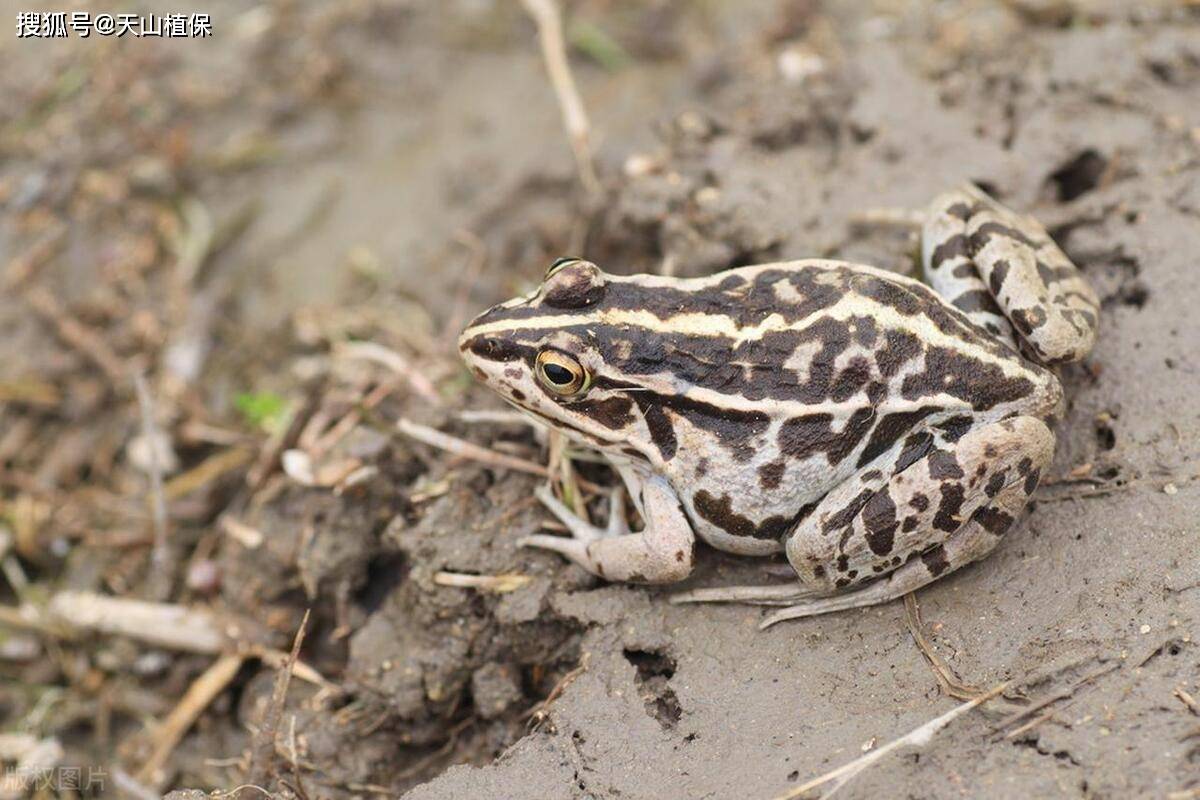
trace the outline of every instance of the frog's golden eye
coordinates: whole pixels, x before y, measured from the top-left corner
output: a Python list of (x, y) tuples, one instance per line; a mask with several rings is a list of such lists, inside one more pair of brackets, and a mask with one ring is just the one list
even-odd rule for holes
[(560, 257), (555, 260), (548, 268), (543, 278), (543, 281), (549, 278), (565, 265), (580, 261), (581, 259), (574, 257)]
[(579, 361), (573, 357), (560, 351), (547, 349), (540, 352), (536, 358), (535, 369), (539, 382), (552, 393), (564, 397), (578, 394), (587, 388), (590, 381), (588, 373)]

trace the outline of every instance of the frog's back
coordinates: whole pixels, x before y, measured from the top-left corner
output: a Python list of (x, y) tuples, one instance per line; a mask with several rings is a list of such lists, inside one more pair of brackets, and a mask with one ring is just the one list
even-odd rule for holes
[[(975, 414), (994, 410), (999, 417), (1029, 403), (1053, 405), (1058, 383), (1051, 373), (1028, 362), (922, 283), (883, 270), (836, 261), (812, 259), (740, 268), (699, 279), (679, 280), (643, 275), (615, 279), (605, 298), (605, 307), (641, 311), (646, 324), (637, 341), (615, 348), (608, 361), (626, 373), (657, 372), (666, 366), (684, 390), (699, 398), (723, 397), (726, 406), (763, 409), (762, 401), (775, 401), (781, 416), (826, 410), (843, 417), (869, 407), (877, 414), (959, 409)], [(637, 326), (629, 326), (625, 334), (635, 336)]]

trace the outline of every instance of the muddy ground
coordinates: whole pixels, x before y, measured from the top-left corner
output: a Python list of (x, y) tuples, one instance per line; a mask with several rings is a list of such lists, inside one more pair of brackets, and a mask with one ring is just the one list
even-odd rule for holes
[[(958, 703), (926, 655), (967, 688), (1012, 681), (1004, 700), (956, 722), (924, 748), (884, 759), (841, 790), (844, 797), (1200, 797), (1200, 560), (1200, 360), (1200, 287), (1200, 7), (1191, 2), (705, 2), (582, 0), (566, 7), (572, 64), (592, 121), (602, 198), (582, 191), (530, 24), (516, 2), (221, 3), (209, 4), (215, 36), (202, 41), (0, 39), (0, 252), (0, 714), (8, 775), (19, 774), (34, 742), (56, 765), (103, 769), (105, 791), (143, 797), (174, 788), (332, 797), (771, 798), (908, 732)], [(914, 241), (906, 231), (850, 224), (870, 208), (914, 208), (965, 179), (1040, 217), (1104, 298), (1101, 338), (1091, 358), (1064, 373), (1071, 402), (1053, 469), (1027, 518), (989, 558), (917, 593), (924, 653), (901, 603), (757, 629), (759, 609), (668, 605), (670, 590), (604, 585), (553, 556), (515, 549), (513, 541), (549, 522), (529, 496), (541, 478), (456, 457), (397, 433), (400, 418), (542, 465), (547, 445), (525, 425), (461, 416), (501, 406), (457, 364), (452, 341), (467, 316), (532, 284), (556, 255), (580, 251), (612, 271), (698, 274), (769, 259), (827, 255), (913, 272)], [(222, 637), (210, 646), (168, 644), (135, 624), (122, 635), (63, 610), (102, 597), (148, 600), (206, 615)], [(762, 565), (702, 549), (691, 586), (762, 581)], [(485, 590), (446, 586), (447, 574), (509, 577)], [(604, 467), (579, 461), (584, 488), (612, 481)], [(297, 666), (285, 660), (308, 609)], [(362, 359), (362, 341), (388, 348), (382, 359)], [(31, 6), (0, 1), (0, 19)]]

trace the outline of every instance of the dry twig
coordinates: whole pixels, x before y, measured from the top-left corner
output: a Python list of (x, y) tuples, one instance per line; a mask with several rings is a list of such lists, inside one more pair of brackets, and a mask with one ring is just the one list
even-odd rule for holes
[(248, 448), (239, 446), (233, 446), (209, 456), (195, 466), (175, 476), (166, 482), (164, 488), (165, 495), (168, 500), (175, 500), (199, 489), (215, 481), (225, 474), (241, 467), (251, 460), (255, 454)]
[(441, 405), (442, 401), (435, 387), (425, 374), (415, 368), (404, 356), (392, 349), (373, 342), (340, 342), (334, 348), (334, 358), (366, 360), (386, 367), (405, 379), (413, 390), (423, 399), (432, 405)]
[(555, 0), (521, 0), (537, 27), (543, 56), (561, 110), (563, 121), (569, 135), (582, 185), (587, 193), (594, 198), (600, 194), (600, 186), (593, 166), (590, 139), (590, 127), (583, 104), (573, 78), (567, 57), (560, 10)]
[(1195, 715), (1200, 716), (1200, 709), (1195, 698), (1180, 685), (1174, 691), (1174, 695)]
[(203, 711), (230, 683), (244, 662), (241, 654), (228, 654), (220, 657), (192, 683), (183, 697), (160, 726), (153, 731), (155, 746), (151, 755), (134, 776), (137, 782), (159, 786), (163, 783), (162, 769), (183, 736)]
[(396, 781), (408, 779), (421, 774), (432, 765), (450, 753), (457, 744), (462, 732), (479, 720), (474, 717), (469, 717), (455, 725), (450, 731), (446, 742), (436, 750), (423, 757), (396, 773), (395, 777)]
[(508, 573), (496, 575), (481, 575), (444, 571), (440, 571), (434, 574), (433, 580), (436, 585), (460, 588), (470, 588), (497, 593), (506, 593), (514, 591), (526, 585), (532, 580), (532, 576), (516, 573)]
[(454, 239), (468, 249), (469, 257), (464, 273), (460, 280), (454, 296), (451, 313), (447, 319), (443, 334), (448, 340), (451, 350), (465, 321), (470, 291), (478, 280), (487, 261), (487, 248), (482, 239), (469, 230), (461, 229), (454, 233)]
[[(1120, 662), (1113, 662), (1090, 673), (1061, 691), (1055, 692), (1029, 706), (1007, 716), (994, 726), (994, 730), (999, 731), (1042, 709), (1051, 704), (1071, 696), (1081, 687), (1119, 668)], [(1011, 732), (1004, 737), (1011, 738), (1016, 735), (1016, 732)]]
[(1054, 717), (1058, 709), (1050, 709), (1024, 724), (1008, 732), (1003, 739), (1014, 739), (1041, 724)]
[(362, 399), (357, 406), (349, 410), (344, 416), (331, 426), (306, 448), (306, 452), (314, 461), (318, 461), (361, 423), (365, 413), (373, 410), (396, 389), (396, 381), (386, 381), (377, 386)]
[(310, 613), (307, 609), (295, 636), (289, 657), (278, 673), (274, 686), (270, 703), (264, 713), (262, 723), (253, 738), (251, 768), (248, 774), (250, 781), (256, 784), (267, 784), (270, 779), (271, 768), (276, 754), (276, 738), (282, 716), (291, 679), (305, 635)]
[(127, 375), (126, 366), (105, 341), (101, 334), (68, 314), (53, 296), (45, 289), (39, 286), (31, 288), (25, 293), (25, 299), (38, 314), (53, 324), (60, 339), (95, 363), (105, 374), (114, 386), (124, 385)]
[(62, 249), (66, 241), (66, 234), (69, 227), (65, 224), (56, 224), (24, 251), (14, 257), (8, 262), (4, 276), (4, 289), (14, 290), (26, 283), (46, 264), (50, 262)]
[(126, 636), (168, 649), (200, 653), (214, 653), (226, 648), (228, 642), (215, 616), (210, 611), (177, 605), (112, 597), (86, 592), (63, 591), (50, 600), (47, 610), (52, 621), (69, 629), (95, 630), (103, 633)]
[(914, 593), (910, 592), (904, 596), (906, 615), (906, 621), (914, 641), (931, 666), (940, 685), (945, 693), (957, 699), (966, 700), (973, 700), (982, 693), (982, 689), (962, 683), (942, 660), (936, 655), (924, 636), (919, 606)]
[(468, 424), (503, 424), (526, 425), (534, 429), (534, 431), (544, 430), (543, 426), (526, 415), (516, 411), (494, 410), (490, 409), (480, 410), (468, 409), (459, 412), (455, 415), (458, 420)]
[(524, 716), (530, 720), (531, 726), (538, 726), (548, 714), (550, 706), (562, 695), (566, 688), (588, 669), (589, 653), (584, 653), (581, 659), (580, 664), (565, 674), (556, 684), (544, 700), (526, 712)]
[(822, 785), (833, 782), (832, 789), (822, 797), (828, 798), (858, 774), (893, 751), (905, 746), (920, 747), (927, 745), (933, 736), (955, 719), (968, 711), (997, 696), (1005, 689), (1008, 683), (1001, 683), (973, 699), (926, 723), (902, 737), (887, 744), (853, 761), (805, 783), (774, 799), (777, 800), (793, 800)]
[(926, 216), (924, 211), (903, 208), (887, 207), (876, 207), (851, 214), (850, 223), (853, 227), (861, 229), (880, 228), (894, 228), (918, 231), (925, 224)]
[(435, 429), (411, 421), (401, 417), (396, 424), (400, 432), (422, 443), (444, 450), (460, 457), (484, 463), (495, 467), (506, 468), (545, 477), (549, 474), (546, 467), (523, 459), (495, 452), (449, 435)]
[(171, 577), (174, 567), (169, 541), (168, 516), (164, 488), (163, 468), (159, 445), (163, 438), (163, 434), (157, 425), (153, 403), (144, 375), (139, 371), (132, 374), (141, 416), (142, 435), (148, 444), (152, 515), (154, 531), (154, 542), (151, 553), (151, 571), (147, 584), (149, 596), (152, 600), (163, 601), (170, 595)]

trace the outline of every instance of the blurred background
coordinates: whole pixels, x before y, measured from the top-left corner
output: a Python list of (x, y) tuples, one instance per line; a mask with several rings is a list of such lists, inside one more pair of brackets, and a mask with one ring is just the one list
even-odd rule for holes
[[(566, 50), (588, 114), (597, 187), (583, 187), (531, 18), (518, 0), (190, 1), (193, 5), (5, 2), (0, 5), (0, 447), (0, 796), (154, 796), (170, 788), (229, 789), (245, 782), (296, 797), (395, 796), (457, 763), (485, 764), (533, 730), (547, 736), (548, 702), (578, 675), (590, 622), (546, 603), (553, 593), (592, 588), (589, 578), (550, 557), (517, 553), (510, 542), (544, 522), (528, 496), (535, 477), (486, 467), (397, 433), (397, 420), (440, 429), (540, 465), (543, 444), (523, 425), (459, 413), (498, 408), (459, 366), (453, 340), (469, 316), (532, 285), (555, 256), (584, 253), (610, 271), (697, 274), (770, 259), (825, 255), (911, 272), (914, 242), (905, 230), (855, 228), (854, 215), (879, 207), (917, 209), (950, 184), (970, 178), (1042, 217), (1088, 273), (1120, 327), (1182, 263), (1148, 279), (1143, 257), (1188, 251), (1180, 220), (1200, 212), (1195, 176), (1200, 142), (1200, 6), (1193, 2), (826, 0), (580, 0), (563, 4)], [(1076, 389), (1093, 392), (1067, 437), (1064, 471), (1106, 485), (1188, 461), (1176, 451), (1114, 452), (1120, 409), (1140, 420), (1142, 409), (1094, 390), (1099, 366), (1072, 376)], [(209, 13), (213, 35), (203, 38), (17, 37), (19, 13)], [(640, 645), (626, 647), (637, 689), (660, 723), (680, 718), (672, 658)], [(1100, 356), (1133, 364), (1133, 344), (1188, 341), (1183, 331), (1122, 334)], [(1184, 412), (1188, 390), (1180, 386), (1152, 402), (1159, 421)], [(1136, 227), (1141, 209), (1170, 209), (1162, 228)], [(452, 576), (511, 576), (509, 583), (464, 583)], [(1134, 370), (1129, 386), (1171, 382)], [(67, 785), (71, 767), (94, 780)]]

